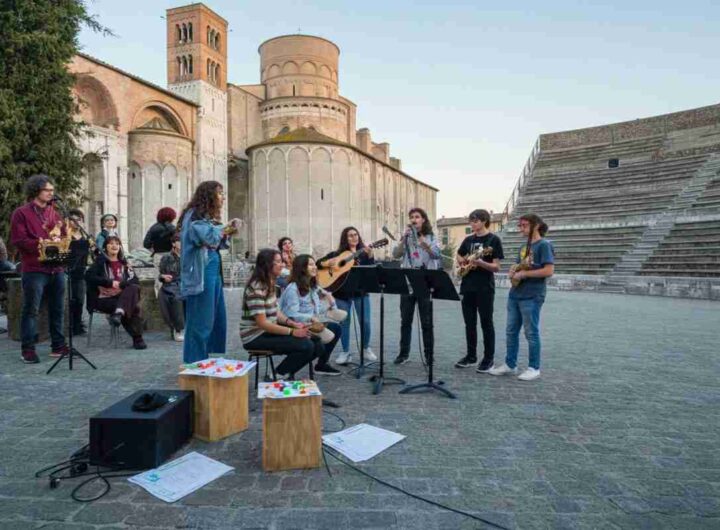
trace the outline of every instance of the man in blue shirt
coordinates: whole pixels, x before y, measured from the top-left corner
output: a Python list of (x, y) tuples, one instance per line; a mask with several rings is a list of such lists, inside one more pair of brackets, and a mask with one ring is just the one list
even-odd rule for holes
[(517, 378), (524, 381), (530, 381), (540, 377), (541, 342), (539, 329), (540, 313), (546, 294), (546, 279), (554, 274), (554, 251), (551, 243), (543, 237), (549, 228), (536, 214), (527, 214), (520, 217), (518, 225), (521, 233), (527, 238), (527, 243), (520, 248), (516, 264), (510, 269), (509, 276), (513, 284), (509, 294), (507, 309), (506, 340), (507, 345), (506, 360), (503, 365), (492, 369), (489, 373), (497, 376), (517, 373), (517, 359), (519, 348), (519, 335), (521, 327), (524, 327), (529, 349), (529, 367)]

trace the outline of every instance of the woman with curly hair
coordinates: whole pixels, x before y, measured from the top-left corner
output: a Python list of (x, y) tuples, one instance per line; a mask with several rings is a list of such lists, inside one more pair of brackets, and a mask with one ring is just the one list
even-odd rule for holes
[(240, 219), (234, 219), (224, 226), (221, 222), (220, 218), (224, 201), (224, 189), (218, 181), (205, 181), (198, 186), (192, 198), (181, 214), (178, 228), (180, 235), (182, 252), (181, 259), (180, 294), (186, 304), (186, 316), (184, 350), (183, 354), (184, 362), (189, 363), (207, 358), (210, 353), (225, 353), (227, 328), (222, 276), (221, 258), (219, 252), (220, 248), (227, 248), (227, 238), (238, 231)]

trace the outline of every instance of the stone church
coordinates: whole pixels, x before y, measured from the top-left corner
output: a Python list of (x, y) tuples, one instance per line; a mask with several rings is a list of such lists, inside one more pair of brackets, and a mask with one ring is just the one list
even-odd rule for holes
[(80, 141), (85, 157), (85, 208), (90, 229), (97, 230), (102, 213), (118, 213), (121, 234), (130, 249), (138, 248), (159, 207), (181, 209), (199, 182), (216, 179), (225, 185), (227, 215), (247, 221), (234, 251), (255, 253), (260, 247), (273, 246), (282, 235), (291, 236), (299, 249), (317, 255), (336, 247), (341, 229), (350, 224), (357, 227), (366, 241), (381, 238), (383, 224), (396, 234), (405, 226), (407, 212), (412, 206), (424, 207), (432, 221), (436, 216), (436, 189), (402, 172), (401, 160), (390, 156), (390, 144), (373, 142), (368, 128), (356, 129), (356, 104), (339, 94), (339, 47), (324, 38), (304, 35), (290, 35), (271, 38), (260, 45), (260, 84), (242, 85), (227, 82), (227, 21), (201, 3), (167, 10), (167, 88), (160, 87), (88, 55), (78, 53), (69, 68), (77, 77), (75, 91), (88, 132)]

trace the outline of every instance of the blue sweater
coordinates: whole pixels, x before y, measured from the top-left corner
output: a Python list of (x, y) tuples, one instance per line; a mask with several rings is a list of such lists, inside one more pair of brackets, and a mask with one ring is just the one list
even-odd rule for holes
[(305, 296), (301, 296), (298, 289), (297, 284), (293, 282), (288, 285), (283, 292), (279, 303), (280, 309), (284, 315), (298, 322), (308, 322), (314, 317), (319, 317), (320, 310), (321, 306), (317, 289), (311, 289)]

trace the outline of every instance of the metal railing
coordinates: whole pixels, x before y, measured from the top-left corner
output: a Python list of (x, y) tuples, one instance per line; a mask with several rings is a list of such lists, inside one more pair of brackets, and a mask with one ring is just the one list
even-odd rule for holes
[(522, 171), (514, 187), (503, 211), (500, 223), (500, 229), (502, 230), (509, 219), (511, 213), (514, 209), (519, 197), (520, 192), (533, 171), (536, 162), (540, 152), (540, 137), (538, 137), (534, 145)]

